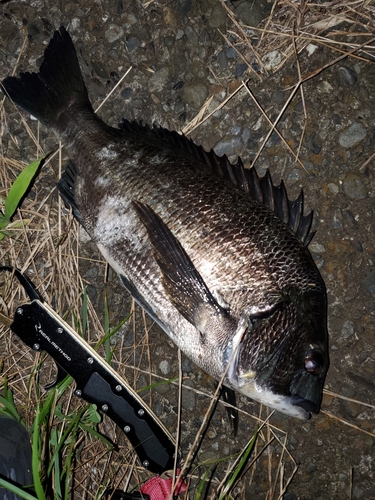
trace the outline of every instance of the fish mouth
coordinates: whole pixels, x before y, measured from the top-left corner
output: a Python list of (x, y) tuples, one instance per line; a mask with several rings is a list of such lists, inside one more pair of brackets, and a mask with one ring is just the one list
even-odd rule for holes
[(257, 383), (254, 378), (245, 380), (243, 385), (234, 387), (234, 388), (253, 400), (265, 405), (286, 415), (303, 420), (307, 420), (311, 418), (311, 412), (317, 413), (319, 410), (319, 405), (298, 395), (293, 393), (285, 394), (276, 393), (272, 388)]
[(306, 399), (296, 394), (292, 394), (291, 401), (292, 405), (297, 406), (309, 413), (315, 413), (315, 414), (319, 413), (320, 407), (319, 405), (312, 401)]

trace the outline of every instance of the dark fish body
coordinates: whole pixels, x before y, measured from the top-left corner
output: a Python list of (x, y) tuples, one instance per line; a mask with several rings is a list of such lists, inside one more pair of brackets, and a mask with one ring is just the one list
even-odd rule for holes
[(158, 323), (187, 356), (219, 381), (225, 373), (224, 384), (282, 412), (304, 419), (319, 411), (323, 384), (328, 365), (325, 286), (307, 248), (310, 238), (311, 216), (303, 216), (303, 197), (291, 203), (286, 195), (284, 186), (274, 187), (269, 174), (260, 180), (253, 169), (245, 170), (240, 162), (236, 165), (205, 151), (177, 133), (124, 121), (119, 129), (108, 127), (93, 112), (82, 77), (72, 41), (63, 27), (59, 29), (49, 44), (39, 74), (24, 73), (19, 78), (7, 77), (2, 84), (5, 92), (18, 104), (39, 119), (59, 136), (68, 150), (71, 159), (58, 185), (61, 194), (134, 298)]

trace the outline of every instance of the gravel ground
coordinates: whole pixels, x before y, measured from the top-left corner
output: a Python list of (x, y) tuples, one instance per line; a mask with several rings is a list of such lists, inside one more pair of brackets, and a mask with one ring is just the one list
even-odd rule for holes
[[(275, 131), (271, 134), (255, 165), (262, 174), (268, 167), (275, 181), (284, 179), (292, 199), (303, 189), (308, 210), (314, 209), (317, 233), (310, 247), (325, 280), (329, 299), (330, 366), (325, 388), (348, 399), (325, 394), (321, 413), (305, 423), (277, 414), (272, 416), (272, 424), (288, 433), (288, 449), (299, 467), (283, 499), (375, 499), (375, 413), (374, 408), (375, 328), (374, 300), (375, 296), (374, 158), (365, 164), (374, 152), (375, 124), (375, 69), (369, 49), (331, 64), (343, 54), (315, 41), (299, 52), (300, 74), (311, 77), (303, 84), (303, 95), (297, 90), (281, 118), (278, 128), (292, 150), (297, 151), (303, 131), (304, 135), (298, 163)], [(236, 29), (224, 8), (217, 0), (207, 0), (195, 3), (190, 0), (150, 2), (112, 0), (68, 2), (41, 1), (21, 2), (12, 0), (0, 6), (0, 79), (13, 71), (26, 35), (27, 41), (16, 72), (36, 67), (53, 30), (62, 24), (68, 27), (77, 47), (84, 75), (94, 106), (99, 105), (128, 69), (133, 68), (98, 112), (106, 122), (115, 125), (124, 117), (179, 130), (188, 125), (209, 97), (208, 112), (213, 111), (232, 93), (238, 90), (229, 102), (192, 132), (191, 137), (208, 149), (214, 147), (219, 154), (240, 155), (247, 166), (253, 161), (270, 128), (251, 95), (240, 83), (248, 81), (248, 88), (272, 121), (276, 119), (298, 81), (298, 66), (293, 55), (282, 67), (277, 68), (285, 54), (275, 45), (264, 51), (267, 38), (260, 40), (257, 30), (245, 30), (260, 54), (266, 52), (262, 62), (234, 35)], [(239, 434), (233, 439), (224, 412), (221, 408), (212, 420), (202, 460), (227, 456), (244, 446), (256, 427), (253, 419), (241, 415)], [(7, 124), (2, 132), (4, 153), (26, 161), (34, 160), (35, 150), (18, 126), (17, 116), (7, 103)], [(177, 352), (162, 332), (153, 328), (152, 366), (155, 372), (168, 377), (178, 376)], [(198, 393), (185, 389), (183, 402), (182, 447), (189, 447), (208, 403)], [(272, 5), (265, 2), (234, 2), (228, 6), (245, 24), (255, 25), (270, 12)], [(245, 480), (238, 498), (267, 499), (267, 459), (260, 461), (251, 485)], [(110, 276), (109, 300), (114, 310), (111, 319), (114, 323), (128, 311), (128, 304), (116, 277)], [(82, 272), (90, 284), (89, 294), (96, 307), (101, 308), (102, 287), (99, 266), (87, 265)], [(213, 382), (184, 358), (183, 367), (187, 386), (212, 391)], [(346, 22), (334, 26), (337, 41), (361, 44), (366, 40), (359, 32), (367, 30)], [(155, 411), (167, 419), (175, 412), (177, 393), (168, 393), (168, 404), (157, 403)], [(239, 396), (238, 406), (249, 413), (259, 414), (258, 406)], [(43, 129), (40, 139), (46, 150), (56, 142)], [(92, 244), (81, 242), (83, 255), (98, 257)], [(312, 11), (323, 16), (328, 4), (311, 6)], [(292, 13), (303, 28), (300, 11), (289, 7)], [(16, 152), (10, 135), (18, 139), (19, 148)], [(369, 6), (367, 22), (374, 23)], [(275, 455), (280, 454), (280, 445), (273, 448)]]

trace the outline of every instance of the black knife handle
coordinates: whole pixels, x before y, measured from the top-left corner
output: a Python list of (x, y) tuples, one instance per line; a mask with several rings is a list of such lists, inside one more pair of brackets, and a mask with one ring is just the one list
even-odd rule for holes
[(175, 442), (167, 430), (152, 411), (124, 379), (119, 376), (109, 364), (46, 304), (34, 299), (32, 302), (21, 306), (17, 308), (11, 328), (21, 340), (36, 351), (44, 350), (69, 374), (73, 377), (77, 385), (75, 394), (89, 402), (97, 405), (98, 409), (105, 413), (122, 429), (133, 446), (143, 466), (152, 472), (159, 474), (174, 467)]

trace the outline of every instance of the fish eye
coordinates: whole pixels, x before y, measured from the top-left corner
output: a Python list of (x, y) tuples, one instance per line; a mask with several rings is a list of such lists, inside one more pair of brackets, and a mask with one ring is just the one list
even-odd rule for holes
[(314, 375), (318, 375), (322, 372), (324, 365), (324, 358), (323, 354), (320, 350), (316, 349), (309, 349), (305, 354), (305, 358), (304, 363), (306, 371)]

